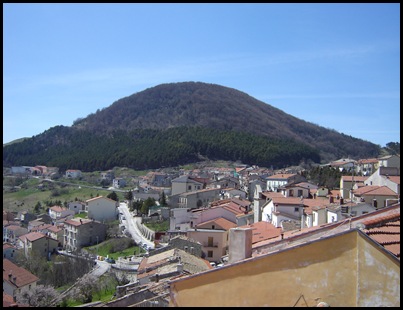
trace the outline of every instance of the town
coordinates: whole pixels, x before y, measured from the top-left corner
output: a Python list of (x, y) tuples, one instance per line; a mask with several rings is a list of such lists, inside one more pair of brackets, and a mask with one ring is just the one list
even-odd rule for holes
[[(226, 167), (204, 165), (194, 169), (159, 169), (140, 176), (116, 176), (113, 170), (103, 171), (93, 184), (83, 181), (83, 173), (73, 167), (61, 172), (57, 167), (35, 166), (17, 166), (3, 169), (3, 193), (22, 191), (21, 185), (4, 185), (6, 178), (36, 179), (38, 191), (61, 184), (65, 187), (90, 188), (106, 194), (51, 205), (42, 213), (20, 207), (19, 212), (3, 209), (3, 306), (103, 306), (107, 307), (230, 306), (400, 306), (400, 154), (355, 160), (346, 157), (319, 167), (342, 174), (334, 187), (321, 185), (308, 179), (302, 167), (291, 167), (277, 170), (239, 163)], [(50, 273), (40, 272), (41, 267), (33, 260), (53, 264)], [(108, 241), (117, 249), (104, 255), (99, 252)], [(107, 300), (100, 298), (103, 290), (111, 295)]]

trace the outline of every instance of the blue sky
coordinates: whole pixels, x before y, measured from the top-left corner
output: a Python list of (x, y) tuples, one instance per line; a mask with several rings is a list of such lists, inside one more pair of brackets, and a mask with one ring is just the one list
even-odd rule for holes
[(118, 99), (163, 83), (194, 81), (212, 83), (234, 88), (303, 120), (384, 146), (387, 142), (400, 142), (400, 3), (380, 4), (245, 4), (181, 3), (175, 4), (3, 4), (3, 144), (22, 137), (33, 137), (56, 125), (71, 126), (74, 121), (109, 106)]

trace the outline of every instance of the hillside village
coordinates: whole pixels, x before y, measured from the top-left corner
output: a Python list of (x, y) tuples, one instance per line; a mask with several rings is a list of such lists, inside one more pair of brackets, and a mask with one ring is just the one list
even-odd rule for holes
[[(129, 205), (133, 202), (153, 198), (157, 203), (144, 214), (130, 213), (141, 218), (137, 228), (155, 246), (144, 254), (121, 258), (110, 264), (112, 270), (124, 270), (136, 264), (136, 280), (117, 286), (114, 298), (107, 302), (91, 302), (85, 306), (125, 307), (130, 306), (271, 306), (400, 306), (400, 155), (389, 155), (384, 157), (355, 160), (344, 158), (322, 166), (348, 173), (341, 177), (338, 188), (327, 188), (308, 181), (300, 169), (292, 168), (277, 170), (241, 164), (234, 168), (206, 167), (192, 170), (180, 169), (168, 172), (157, 170), (135, 179), (136, 187), (127, 189), (127, 184), (134, 181), (121, 177), (115, 177), (113, 171), (101, 172), (101, 179), (114, 190), (132, 191), (132, 201), (124, 201)], [(99, 258), (82, 251), (84, 247), (101, 243), (107, 239), (107, 223), (122, 218), (118, 201), (102, 196), (82, 201), (72, 201), (65, 205), (53, 205), (41, 218), (27, 210), (18, 212), (3, 211), (3, 306), (26, 306), (18, 299), (22, 292), (30, 291), (42, 283), (40, 278), (18, 265), (15, 253), (22, 253), (28, 260), (35, 253), (47, 258), (67, 253), (80, 254), (86, 261), (97, 262), (92, 269), (99, 268)], [(32, 176), (50, 180), (57, 174), (59, 180), (78, 179), (83, 173), (73, 167), (60, 174), (57, 167), (10, 167), (5, 174)], [(144, 223), (169, 221), (169, 229), (165, 231), (151, 231)], [(124, 234), (124, 227), (119, 225), (119, 233)], [(167, 203), (161, 204), (162, 192)]]

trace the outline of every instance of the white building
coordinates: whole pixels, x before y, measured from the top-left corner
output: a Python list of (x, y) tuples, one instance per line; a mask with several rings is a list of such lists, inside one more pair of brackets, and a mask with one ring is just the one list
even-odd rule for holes
[(88, 213), (88, 218), (91, 219), (102, 222), (105, 221), (111, 221), (117, 219), (118, 209), (118, 202), (108, 198), (101, 196), (96, 197), (86, 201), (86, 209)]

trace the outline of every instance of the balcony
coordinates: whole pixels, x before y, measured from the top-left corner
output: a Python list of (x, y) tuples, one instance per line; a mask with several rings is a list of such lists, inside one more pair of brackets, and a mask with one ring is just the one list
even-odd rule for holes
[(218, 246), (218, 242), (214, 242), (212, 243), (203, 243), (203, 247), (208, 248), (217, 248)]

